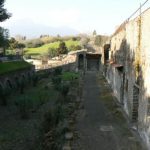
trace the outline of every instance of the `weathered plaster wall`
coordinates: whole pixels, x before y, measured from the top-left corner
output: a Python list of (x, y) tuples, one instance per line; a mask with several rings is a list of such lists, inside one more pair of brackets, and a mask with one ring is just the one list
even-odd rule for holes
[[(139, 100), (137, 128), (143, 139), (150, 149), (150, 20), (150, 9), (148, 9), (135, 19), (125, 23), (112, 37), (111, 40), (110, 59), (110, 63), (107, 68), (107, 78), (112, 87), (113, 90), (119, 102), (121, 102), (121, 98), (119, 95), (122, 91), (120, 91), (120, 85), (123, 85), (123, 102), (123, 106), (130, 120), (133, 118), (133, 105), (134, 107), (133, 98), (136, 93), (133, 93), (133, 88), (135, 87), (139, 89)], [(123, 71), (121, 76), (116, 72), (115, 64), (118, 65), (123, 65)], [(118, 79), (121, 77), (122, 79)]]
[(150, 95), (150, 20), (150, 9), (146, 10), (141, 17), (141, 49), (140, 53), (141, 65), (142, 66), (141, 69), (142, 78), (141, 79), (142, 81), (141, 86), (142, 88), (141, 93), (142, 93), (140, 101), (139, 110), (139, 115), (140, 113), (139, 120), (139, 129), (142, 136), (146, 141), (148, 144), (150, 149), (150, 112), (149, 114), (150, 106), (149, 108), (150, 103), (149, 99)]

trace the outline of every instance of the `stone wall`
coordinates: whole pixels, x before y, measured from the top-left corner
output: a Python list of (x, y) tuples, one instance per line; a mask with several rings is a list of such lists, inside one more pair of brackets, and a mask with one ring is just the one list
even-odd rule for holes
[[(111, 38), (110, 59), (107, 65), (107, 72), (106, 70), (107, 79), (111, 85), (114, 92), (119, 102), (122, 102), (123, 107), (129, 118), (133, 122), (143, 139), (146, 143), (150, 150), (150, 85), (150, 29), (150, 9), (147, 10), (133, 20), (127, 22), (122, 25), (115, 33)], [(139, 93), (135, 93), (134, 87), (138, 88)], [(116, 71), (122, 66), (123, 70), (122, 69), (120, 73)], [(135, 96), (138, 102), (137, 108), (135, 103)], [(137, 120), (135, 123), (133, 119), (137, 115)], [(120, 96), (119, 97), (119, 93), (124, 95)], [(137, 114), (135, 114), (136, 108), (137, 110)], [(122, 92), (120, 87), (122, 87)]]
[(150, 108), (149, 107), (150, 88), (150, 37), (150, 21), (149, 23), (150, 17), (150, 9), (148, 9), (148, 10), (144, 12), (141, 18), (141, 53), (140, 57), (141, 61), (141, 67), (142, 83), (141, 82), (142, 89), (141, 91), (142, 93), (139, 108), (139, 114), (140, 112), (139, 121), (139, 129), (141, 134), (143, 138), (145, 138), (150, 148), (150, 123), (149, 119), (150, 115), (148, 112)]
[(61, 66), (67, 66), (65, 65), (69, 66), (69, 64), (71, 64), (76, 63), (77, 59), (77, 55), (75, 54), (78, 52), (72, 52), (68, 53), (68, 55), (63, 55), (59, 57), (55, 57), (51, 59), (49, 59), (45, 61), (33, 59), (26, 59), (26, 61), (33, 64), (34, 66), (35, 64), (35, 68), (37, 71), (40, 70), (53, 68)]
[(32, 67), (25, 69), (16, 71), (6, 74), (0, 75), (0, 86), (5, 87), (11, 88), (12, 89), (17, 86), (16, 84), (17, 80), (22, 79), (20, 78), (26, 79), (28, 80), (32, 75), (33, 74), (35, 70), (34, 67)]

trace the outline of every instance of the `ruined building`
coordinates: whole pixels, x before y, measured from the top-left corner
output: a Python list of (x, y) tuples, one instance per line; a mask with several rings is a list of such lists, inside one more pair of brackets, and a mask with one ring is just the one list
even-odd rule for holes
[(103, 72), (111, 86), (116, 97), (124, 109), (130, 121), (137, 130), (141, 136), (143, 140), (147, 145), (150, 150), (150, 9), (145, 10), (147, 11), (142, 12), (139, 16), (132, 20), (128, 20), (121, 25), (112, 36), (109, 44), (105, 44), (102, 55), (102, 68)]

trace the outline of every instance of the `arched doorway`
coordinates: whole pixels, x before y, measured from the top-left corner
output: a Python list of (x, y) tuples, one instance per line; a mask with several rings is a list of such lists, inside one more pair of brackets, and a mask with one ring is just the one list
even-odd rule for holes
[(79, 54), (78, 59), (78, 68), (79, 70), (83, 70), (84, 68), (84, 58), (83, 54)]
[(6, 87), (10, 89), (14, 88), (13, 87), (13, 86), (10, 80), (7, 80), (6, 83)]
[(101, 55), (99, 54), (86, 54), (87, 64), (87, 70), (90, 71), (99, 71), (100, 67), (100, 65)]

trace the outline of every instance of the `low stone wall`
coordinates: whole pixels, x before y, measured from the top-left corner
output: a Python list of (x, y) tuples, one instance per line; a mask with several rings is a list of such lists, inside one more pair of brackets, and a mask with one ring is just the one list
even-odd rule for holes
[(17, 71), (12, 72), (8, 74), (6, 74), (0, 75), (0, 86), (5, 87), (7, 87), (12, 89), (17, 86), (15, 85), (18, 83), (15, 83), (21, 79), (25, 80), (29, 80), (31, 77), (33, 73), (34, 75), (35, 70), (34, 67), (32, 67), (30, 68), (24, 69)]

